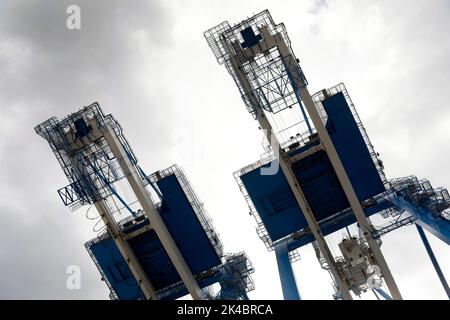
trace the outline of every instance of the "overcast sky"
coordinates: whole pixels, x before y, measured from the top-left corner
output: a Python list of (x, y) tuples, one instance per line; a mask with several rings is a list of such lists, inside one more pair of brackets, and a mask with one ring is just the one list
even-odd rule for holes
[[(225, 20), (233, 23), (267, 8), (276, 22), (285, 22), (295, 52), (301, 63), (312, 92), (344, 82), (374, 145), (385, 165), (388, 178), (412, 175), (429, 178), (433, 185), (450, 187), (449, 157), (450, 115), (450, 78), (450, 3), (446, 1), (218, 1), (60, 1), (0, 0), (0, 187), (0, 298), (20, 298), (107, 299), (108, 291), (82, 244), (95, 236), (93, 223), (85, 218), (86, 206), (72, 214), (61, 202), (55, 190), (68, 183), (46, 142), (34, 133), (34, 126), (54, 115), (60, 118), (95, 101), (118, 119), (143, 168), (150, 173), (176, 163), (183, 167), (211, 216), (228, 252), (246, 251), (254, 265), (256, 290), (249, 294), (252, 299), (282, 299), (274, 254), (267, 251), (255, 233), (255, 223), (231, 173), (260, 158), (262, 139), (257, 124), (248, 113), (231, 78), (223, 67), (218, 65), (202, 34), (207, 29)], [(411, 299), (446, 299), (445, 295), (414, 227), (409, 226), (385, 236), (382, 249), (404, 297)], [(294, 267), (301, 293), (304, 299), (331, 299), (329, 274), (321, 270), (309, 245), (301, 250), (302, 259)], [(446, 244), (430, 236), (430, 241), (446, 276), (450, 277), (450, 251)], [(66, 285), (66, 269), (68, 265), (80, 265), (82, 272), (82, 290), (67, 290)], [(66, 25), (66, 7), (77, 3), (81, 8), (81, 30), (67, 30)], [(329, 239), (336, 244), (340, 235), (335, 235)]]

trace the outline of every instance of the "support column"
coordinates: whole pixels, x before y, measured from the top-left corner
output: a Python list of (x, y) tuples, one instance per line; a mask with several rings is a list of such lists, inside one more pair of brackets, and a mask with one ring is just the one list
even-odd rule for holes
[(200, 300), (205, 298), (185, 260), (167, 228), (144, 185), (135, 167), (131, 162), (126, 152), (117, 137), (113, 129), (110, 125), (106, 125), (106, 130), (104, 130), (104, 135), (110, 147), (112, 152), (116, 158), (130, 185), (150, 222), (150, 226), (154, 229), (163, 246), (186, 287), (194, 300)]
[(100, 216), (108, 229), (112, 233), (111, 235), (117, 247), (128, 266), (132, 274), (136, 280), (146, 299), (150, 299), (154, 300), (159, 299), (159, 297), (141, 266), (129, 244), (124, 238), (121, 232), (111, 214), (104, 200), (102, 200), (94, 204)]
[(297, 285), (295, 277), (289, 257), (289, 252), (285, 243), (284, 243), (275, 247), (275, 251), (277, 262), (280, 280), (282, 288), (284, 300), (301, 300), (301, 297)]
[(449, 299), (450, 299), (450, 289), (448, 284), (436, 258), (430, 244), (424, 231), (422, 227), (417, 224), (415, 224), (415, 225), (423, 243), (430, 259), (444, 289)]

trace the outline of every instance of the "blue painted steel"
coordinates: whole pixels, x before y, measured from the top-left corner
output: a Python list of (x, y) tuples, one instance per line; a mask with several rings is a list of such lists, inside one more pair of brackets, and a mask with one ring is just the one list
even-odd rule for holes
[(295, 277), (289, 257), (289, 252), (287, 246), (284, 244), (275, 247), (275, 251), (279, 273), (280, 280), (282, 288), (284, 300), (301, 300), (301, 298), (297, 285)]
[(101, 178), (100, 179), (103, 183), (109, 190), (120, 202), (127, 210), (128, 211), (136, 218), (136, 214), (124, 200), (117, 192), (110, 182), (106, 179), (102, 173), (92, 164), (90, 165), (97, 177)]
[[(113, 289), (120, 300), (133, 300), (144, 299), (144, 296), (121, 254), (115, 244), (112, 238), (107, 238), (98, 243), (93, 244), (89, 247), (98, 262), (102, 272), (108, 282)], [(189, 293), (183, 283), (178, 283), (172, 288), (162, 291), (162, 300), (173, 300), (186, 295)], [(221, 281), (224, 276), (220, 271), (210, 276), (199, 280), (198, 281), (199, 286), (203, 288), (215, 283)], [(148, 275), (149, 271), (145, 270)], [(150, 277), (154, 279), (156, 277)]]
[(326, 126), (338, 154), (360, 201), (362, 201), (370, 197), (385, 191), (385, 187), (375, 166), (364, 139), (342, 92), (340, 92), (324, 100), (322, 103), (328, 116), (328, 120)]
[[(326, 127), (328, 131), (360, 201), (368, 199), (385, 191), (383, 183), (371, 157), (357, 124), (347, 103), (341, 92), (323, 101), (324, 108), (328, 115)], [(240, 176), (245, 187), (272, 240), (275, 241), (306, 227), (307, 223), (291, 191), (284, 175), (280, 169), (276, 175), (261, 175), (259, 168)], [(318, 221), (321, 221), (350, 207), (348, 201), (325, 151), (320, 150), (293, 163), (292, 168)], [(349, 215), (344, 224), (340, 221), (335, 227), (330, 227), (329, 233), (338, 230), (356, 221), (353, 215)], [(301, 148), (300, 153), (318, 144), (317, 139), (310, 144)], [(296, 155), (299, 151), (294, 151), (289, 156)], [(367, 211), (366, 215), (376, 213)], [(269, 163), (265, 166), (274, 165)]]
[(178, 274), (169, 257), (162, 245), (154, 230), (150, 230), (128, 240), (128, 241), (134, 253), (155, 289), (160, 290), (181, 281), (181, 279)]
[(449, 286), (437, 260), (431, 247), (425, 233), (422, 228), (422, 227), (416, 224), (416, 227), (424, 245), (428, 254), (437, 274), (446, 293), (449, 299), (450, 299), (450, 290)]
[(253, 30), (251, 26), (248, 27), (244, 29), (240, 32), (244, 40), (245, 41), (241, 43), (242, 48), (249, 48), (257, 44), (262, 40), (262, 36), (260, 34), (256, 35)]
[(390, 295), (380, 288), (375, 288), (374, 290), (380, 294), (385, 300), (392, 300), (392, 297)]
[[(204, 271), (209, 270), (220, 265), (221, 261), (204, 230), (175, 175), (170, 175), (161, 179), (157, 183), (163, 197), (160, 212), (162, 218), (193, 274), (197, 275)], [(129, 244), (152, 284), (157, 291), (178, 284), (181, 279), (157, 236), (153, 230), (148, 230), (128, 240)], [(87, 244), (102, 271), (120, 299), (137, 299), (142, 297), (142, 293), (138, 287), (136, 282), (111, 238), (107, 238), (99, 243)], [(169, 299), (178, 298), (188, 293), (182, 284), (178, 290), (170, 295)], [(207, 277), (201, 281), (200, 286), (206, 286), (218, 281), (217, 277)], [(128, 233), (147, 225), (149, 221), (145, 220), (127, 231)]]
[(162, 200), (162, 195), (158, 189), (154, 184), (149, 178), (144, 171), (139, 165), (137, 165), (137, 169), (138, 169), (142, 177), (149, 183), (152, 188), (157, 194), (160, 200), (161, 198)]
[(85, 136), (90, 132), (91, 128), (91, 127), (87, 125), (87, 124), (82, 117), (74, 121), (75, 128), (76, 130), (75, 135), (77, 138), (81, 138)]
[[(320, 228), (323, 235), (327, 235), (341, 229), (346, 227), (355, 222), (353, 212), (349, 209), (348, 209), (324, 221), (319, 222)], [(291, 251), (309, 243), (313, 242), (315, 240), (313, 236), (309, 231), (300, 237), (294, 236), (280, 240), (286, 242), (289, 249)], [(377, 203), (373, 206), (371, 206), (364, 209), (366, 216), (369, 216), (376, 213), (393, 206), (390, 202), (383, 198), (377, 200)]]
[(114, 290), (120, 300), (130, 300), (143, 299), (144, 296), (121, 254), (114, 242), (112, 238), (108, 238), (100, 242), (90, 245), (88, 249), (92, 252), (92, 254), (98, 262), (98, 266), (105, 278), (107, 278), (103, 280), (107, 281)]

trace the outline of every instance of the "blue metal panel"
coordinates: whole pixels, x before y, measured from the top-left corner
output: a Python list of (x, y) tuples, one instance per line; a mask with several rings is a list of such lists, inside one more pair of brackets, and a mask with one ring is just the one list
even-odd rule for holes
[(392, 300), (392, 297), (381, 288), (375, 288), (374, 290), (380, 294), (385, 300)]
[[(344, 228), (356, 222), (355, 218), (352, 211), (349, 209), (344, 210), (337, 215), (332, 218), (334, 219), (329, 219), (326, 221), (319, 222), (320, 227), (323, 235), (327, 235)], [(315, 240), (312, 234), (310, 233), (296, 239), (290, 238), (287, 244), (289, 251), (294, 250)], [(386, 209), (389, 207), (392, 207), (392, 204), (384, 199), (380, 199), (376, 205), (364, 209), (366, 216), (369, 216), (376, 213)]]
[[(359, 128), (342, 93), (338, 93), (322, 102), (328, 116), (327, 129), (355, 190), (359, 200), (363, 201), (385, 191), (384, 185), (374, 164)], [(257, 211), (267, 230), (270, 237), (274, 241), (306, 227), (307, 223), (295, 199), (281, 170), (274, 175), (260, 175), (259, 168), (240, 176), (241, 180), (254, 204)], [(292, 168), (295, 175), (300, 184), (317, 220), (320, 221), (350, 207), (348, 201), (325, 151), (320, 150), (293, 163)], [(333, 226), (328, 225), (327, 233), (331, 233), (356, 221), (352, 215), (345, 219), (338, 222)], [(316, 142), (301, 148), (302, 153), (318, 143)], [(295, 155), (299, 151), (292, 151), (289, 156)]]
[[(220, 265), (221, 261), (213, 247), (182, 188), (175, 175), (170, 175), (156, 182), (163, 196), (160, 212), (163, 220), (191, 270), (194, 275)], [(181, 279), (153, 229), (127, 240), (153, 286), (158, 291), (177, 284)], [(134, 299), (143, 298), (142, 293), (114, 242), (110, 237), (94, 244), (89, 247), (100, 268), (120, 299)], [(169, 299), (175, 299), (187, 294), (186, 287), (182, 284), (170, 291)], [(206, 286), (218, 281), (216, 276), (207, 278), (199, 282), (200, 287)], [(148, 225), (148, 221), (144, 220), (137, 225), (130, 228), (128, 232), (134, 231)]]

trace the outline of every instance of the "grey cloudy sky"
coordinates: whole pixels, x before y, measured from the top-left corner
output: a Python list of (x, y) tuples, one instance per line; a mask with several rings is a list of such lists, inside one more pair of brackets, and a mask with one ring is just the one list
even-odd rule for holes
[[(256, 122), (248, 115), (232, 80), (223, 67), (217, 64), (202, 35), (203, 31), (226, 19), (233, 23), (268, 7), (276, 22), (285, 22), (295, 52), (300, 59), (312, 92), (344, 81), (372, 141), (384, 162), (388, 178), (410, 175), (429, 178), (434, 186), (450, 186), (450, 174), (448, 169), (450, 125), (449, 92), (450, 57), (450, 5), (448, 1), (217, 1), (42, 1), (0, 1), (0, 194), (1, 231), (0, 236), (0, 298), (26, 298), (107, 299), (107, 290), (82, 244), (94, 236), (93, 223), (85, 218), (85, 207), (72, 214), (61, 204), (55, 190), (66, 184), (66, 180), (47, 144), (33, 132), (33, 127), (53, 115), (61, 117), (95, 101), (120, 121), (134, 150), (146, 171), (152, 172), (176, 163), (183, 167), (209, 212), (228, 252), (246, 251), (254, 263), (256, 290), (249, 295), (255, 299), (282, 299), (274, 255), (268, 252), (256, 235), (254, 222), (232, 176), (234, 171), (258, 159), (262, 150)], [(444, 299), (445, 295), (413, 227), (407, 227), (384, 237), (383, 250), (405, 298)], [(308, 247), (301, 250), (302, 259), (293, 266), (304, 299), (331, 299), (331, 289), (328, 274), (320, 269), (312, 250)], [(82, 267), (82, 290), (66, 290), (66, 267), (74, 263)], [(72, 31), (65, 28), (66, 9), (71, 3), (81, 6), (81, 31)], [(450, 251), (444, 243), (432, 237), (431, 243), (446, 274), (450, 278)], [(330, 240), (337, 241), (339, 235), (335, 235)]]

